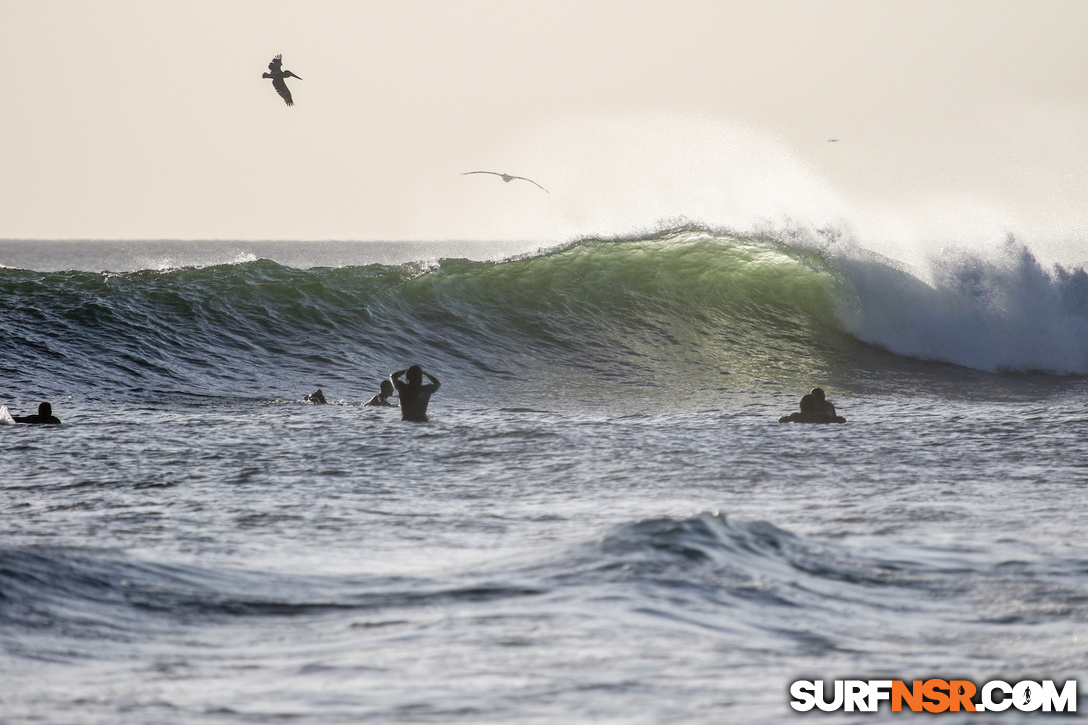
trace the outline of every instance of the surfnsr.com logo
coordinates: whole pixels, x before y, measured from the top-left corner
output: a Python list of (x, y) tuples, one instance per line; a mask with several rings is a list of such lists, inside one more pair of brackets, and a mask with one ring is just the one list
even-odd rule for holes
[(950, 712), (1000, 712), (1012, 707), (1022, 712), (1077, 712), (1077, 680), (1065, 681), (1060, 690), (1053, 680), (1021, 681), (1013, 685), (1001, 680), (988, 681), (980, 688), (968, 680), (927, 679), (908, 682), (900, 680), (835, 680), (832, 687), (826, 687), (824, 681), (798, 680), (790, 686), (791, 708), (805, 713), (815, 708), (828, 712), (837, 710), (865, 712), (877, 712), (882, 702), (888, 702), (893, 712), (909, 711), (937, 713)]

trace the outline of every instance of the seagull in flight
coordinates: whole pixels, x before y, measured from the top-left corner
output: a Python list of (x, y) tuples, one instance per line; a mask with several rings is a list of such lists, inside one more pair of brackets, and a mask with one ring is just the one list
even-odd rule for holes
[(504, 182), (509, 182), (513, 180), (523, 180), (533, 184), (547, 193), (551, 193), (538, 183), (525, 177), (511, 175), (504, 173), (489, 171), (471, 171), (469, 172), (463, 172), (462, 175), (479, 174), (488, 174), (500, 176)]
[(286, 85), (285, 79), (291, 77), (303, 80), (289, 70), (282, 70), (282, 55), (276, 55), (268, 66), (270, 72), (263, 73), (262, 78), (268, 78), (272, 79), (272, 84), (274, 88), (284, 100), (288, 106), (293, 106), (293, 100), (290, 92)]

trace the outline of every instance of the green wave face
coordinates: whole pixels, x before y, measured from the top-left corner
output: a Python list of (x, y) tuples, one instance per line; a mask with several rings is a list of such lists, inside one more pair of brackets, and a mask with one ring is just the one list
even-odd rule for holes
[(581, 397), (697, 396), (714, 389), (780, 383), (798, 390), (828, 378), (858, 344), (839, 327), (830, 301), (838, 284), (833, 271), (818, 254), (764, 239), (724, 235), (701, 230), (679, 230), (644, 238), (582, 241), (540, 254), (494, 262), (464, 260), (297, 270), (264, 259), (228, 265), (110, 274), (5, 270), (0, 276), (0, 306), (10, 327), (0, 346), (0, 358), (11, 362), (10, 371), (24, 376), (35, 370), (55, 376), (58, 388), (85, 386), (185, 393), (280, 390), (305, 386), (316, 377), (344, 385), (377, 378), (416, 360), (464, 381), (464, 388), (503, 383), (545, 391), (572, 391)]
[[(553, 373), (567, 374), (569, 384), (593, 384), (592, 376), (689, 393), (723, 381), (723, 375), (734, 376), (728, 384), (758, 381), (805, 382), (825, 377), (854, 341), (841, 330), (830, 302), (837, 280), (819, 255), (764, 239), (729, 236), (698, 230), (683, 230), (647, 238), (618, 240), (585, 240), (545, 254), (495, 263), (444, 260), (440, 267), (411, 281), (402, 293), (415, 310), (431, 310), (450, 325), (476, 328), (490, 349), (502, 351), (500, 367), (532, 368), (544, 360)], [(578, 373), (591, 373), (590, 381)]]
[(1002, 370), (1084, 374), (1088, 336), (1088, 276), (1081, 270), (1046, 272), (1025, 251), (992, 260), (975, 257), (948, 267), (933, 286), (883, 260), (760, 237), (687, 227), (637, 238), (581, 240), (559, 248), (500, 261), (446, 260), (297, 269), (263, 259), (223, 265), (116, 273), (0, 271), (0, 371), (18, 383), (65, 390), (84, 388), (189, 394), (289, 395), (319, 379), (367, 398), (387, 373), (417, 361), (464, 390), (575, 396), (580, 401), (630, 400), (639, 405), (748, 395), (751, 400), (821, 385), (840, 391), (927, 386), (962, 387), (962, 377)]

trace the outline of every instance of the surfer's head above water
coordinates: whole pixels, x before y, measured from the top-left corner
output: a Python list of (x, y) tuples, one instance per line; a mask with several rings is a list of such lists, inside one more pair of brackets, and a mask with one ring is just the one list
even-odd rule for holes
[(371, 398), (364, 406), (396, 407), (394, 404), (389, 402), (388, 398), (394, 394), (395, 390), (393, 383), (389, 379), (381, 380), (379, 393)]
[(811, 395), (815, 400), (815, 412), (831, 416), (836, 416), (837, 412), (835, 406), (831, 402), (826, 399), (825, 391), (822, 388), (816, 387), (811, 390)]

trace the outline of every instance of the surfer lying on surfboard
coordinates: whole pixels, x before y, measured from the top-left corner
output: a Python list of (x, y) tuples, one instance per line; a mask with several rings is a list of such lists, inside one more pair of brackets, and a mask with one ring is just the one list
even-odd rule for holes
[(805, 394), (800, 401), (800, 411), (780, 418), (779, 423), (793, 422), (800, 423), (845, 423), (846, 420), (840, 416), (817, 412), (817, 398), (811, 394)]
[(54, 425), (62, 423), (59, 419), (52, 415), (52, 411), (51, 404), (47, 402), (41, 402), (38, 408), (38, 412), (36, 415), (22, 416), (15, 416), (11, 418), (17, 423), (34, 424), (49, 424)]

